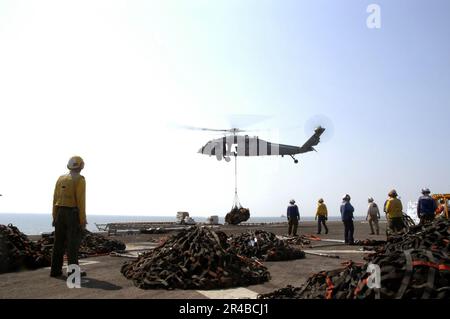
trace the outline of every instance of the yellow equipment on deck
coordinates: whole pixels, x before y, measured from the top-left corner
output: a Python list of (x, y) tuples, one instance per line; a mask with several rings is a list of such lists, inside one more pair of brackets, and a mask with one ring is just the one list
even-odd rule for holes
[(436, 200), (438, 205), (440, 204), (440, 200), (444, 200), (445, 202), (444, 209), (445, 215), (447, 219), (449, 218), (449, 214), (450, 198), (450, 194), (433, 194), (432, 197), (435, 201)]

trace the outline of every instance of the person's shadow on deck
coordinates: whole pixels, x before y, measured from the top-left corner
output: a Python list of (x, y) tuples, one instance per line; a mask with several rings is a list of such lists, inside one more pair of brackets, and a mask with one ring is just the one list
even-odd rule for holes
[(108, 282), (95, 279), (86, 277), (81, 279), (81, 287), (84, 288), (90, 288), (106, 290), (111, 291), (121, 290), (122, 288), (123, 287)]

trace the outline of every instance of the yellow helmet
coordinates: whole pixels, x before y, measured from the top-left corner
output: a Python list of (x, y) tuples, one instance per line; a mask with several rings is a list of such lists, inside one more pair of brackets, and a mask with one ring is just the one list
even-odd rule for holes
[(67, 167), (70, 170), (79, 169), (83, 169), (84, 167), (84, 163), (83, 159), (79, 156), (74, 156), (70, 158), (68, 162)]
[(390, 197), (398, 197), (398, 194), (396, 190), (394, 189), (392, 190), (388, 193), (389, 198)]

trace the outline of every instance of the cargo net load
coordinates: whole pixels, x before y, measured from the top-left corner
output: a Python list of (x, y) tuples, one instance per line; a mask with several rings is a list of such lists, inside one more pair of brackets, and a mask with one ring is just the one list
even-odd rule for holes
[(121, 272), (128, 279), (132, 280), (137, 287), (144, 289), (157, 289), (161, 288), (170, 289), (214, 289), (244, 286), (263, 283), (270, 279), (270, 275), (266, 267), (257, 261), (236, 254), (227, 250), (227, 236), (222, 232), (215, 232), (207, 228), (193, 226), (171, 237), (160, 246), (142, 255), (136, 260), (126, 262), (122, 267)]
[[(385, 245), (378, 247), (375, 253), (365, 257), (367, 263), (363, 264), (348, 262), (341, 269), (320, 272), (310, 277), (304, 285), (300, 287), (289, 286), (267, 294), (258, 295), (259, 299), (279, 299), (284, 298), (309, 299), (450, 299), (450, 241), (449, 237), (450, 221), (439, 219), (430, 224), (414, 226), (403, 236), (391, 237)], [(368, 268), (371, 264), (379, 265), (381, 273), (381, 281), (379, 287), (375, 286), (369, 277)]]
[(250, 212), (248, 208), (239, 207), (241, 208), (234, 207), (225, 217), (225, 222), (228, 224), (232, 225), (236, 225), (242, 222), (243, 222), (247, 221), (250, 217)]
[(304, 258), (305, 254), (301, 249), (292, 247), (288, 243), (277, 238), (275, 234), (273, 233), (261, 230), (256, 230), (232, 236), (229, 240), (230, 246), (229, 250), (239, 255), (249, 257), (249, 258), (254, 257), (266, 261), (278, 261), (300, 259)]
[(10, 272), (25, 269), (37, 269), (37, 268), (50, 266), (51, 256), (45, 253), (45, 248), (40, 244), (32, 241), (16, 227), (11, 224), (7, 225), (0, 225), (0, 273)]
[[(122, 242), (118, 240), (108, 238), (100, 234), (93, 233), (87, 230), (83, 230), (82, 238), (79, 249), (79, 257), (82, 258), (97, 255), (108, 254), (112, 252), (122, 252), (126, 249), (126, 245)], [(52, 256), (51, 255), (54, 243), (54, 232), (49, 235), (43, 235), (43, 238), (38, 241), (38, 244), (41, 245), (48, 255)]]
[(235, 194), (235, 195), (232, 208), (230, 212), (226, 214), (225, 218), (225, 222), (228, 224), (233, 225), (238, 225), (239, 223), (247, 221), (250, 217), (250, 211), (248, 208), (244, 208), (240, 203), (237, 193), (237, 189), (236, 187)]

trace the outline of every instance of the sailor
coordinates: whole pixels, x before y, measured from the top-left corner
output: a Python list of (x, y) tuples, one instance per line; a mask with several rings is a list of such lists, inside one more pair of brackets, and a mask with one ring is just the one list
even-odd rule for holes
[(403, 207), (402, 203), (398, 197), (397, 191), (394, 189), (388, 193), (389, 198), (386, 203), (386, 216), (388, 220), (389, 229), (395, 234), (402, 231), (405, 227), (403, 220)]
[(315, 219), (318, 220), (318, 229), (317, 234), (321, 234), (321, 227), (323, 223), (323, 225), (325, 229), (325, 234), (328, 234), (328, 228), (326, 224), (326, 223), (328, 216), (327, 206), (324, 203), (324, 201), (321, 197), (318, 201), (318, 204)]
[(291, 198), (290, 203), (290, 204), (287, 209), (287, 213), (288, 227), (288, 234), (290, 237), (292, 233), (293, 236), (297, 236), (297, 231), (298, 225), (300, 218), (298, 206), (295, 204), (295, 200)]
[(62, 275), (62, 270), (64, 253), (67, 251), (68, 265), (74, 264), (78, 265), (78, 251), (81, 240), (82, 234), (86, 227), (85, 198), (85, 188), (86, 184), (85, 179), (80, 173), (84, 166), (84, 162), (82, 158), (78, 156), (73, 156), (69, 161), (67, 165), (70, 173), (60, 176), (57, 181), (54, 192), (53, 207), (53, 222), (52, 224), (55, 228), (55, 237), (51, 263), (51, 268), (50, 277), (58, 277)]
[(347, 193), (342, 199), (343, 201), (340, 208), (342, 222), (344, 223), (344, 234), (345, 244), (353, 245), (354, 243), (354, 236), (353, 238), (354, 230), (354, 226), (353, 221), (354, 217), (353, 215), (354, 211), (354, 207), (350, 204), (351, 197)]
[(375, 234), (373, 225), (374, 227), (375, 225), (376, 234), (379, 235), (379, 226), (380, 212), (378, 206), (374, 201), (374, 200), (371, 196), (368, 200), (369, 205), (368, 206), (368, 210), (366, 218), (369, 222), (370, 227), (371, 231), (371, 235)]
[(417, 210), (417, 214), (420, 220), (420, 224), (428, 223), (429, 222), (433, 221), (435, 217), (435, 213), (437, 208), (437, 204), (435, 200), (430, 196), (431, 191), (427, 188), (423, 188), (425, 189), (422, 189), (422, 196), (419, 197), (418, 201)]

